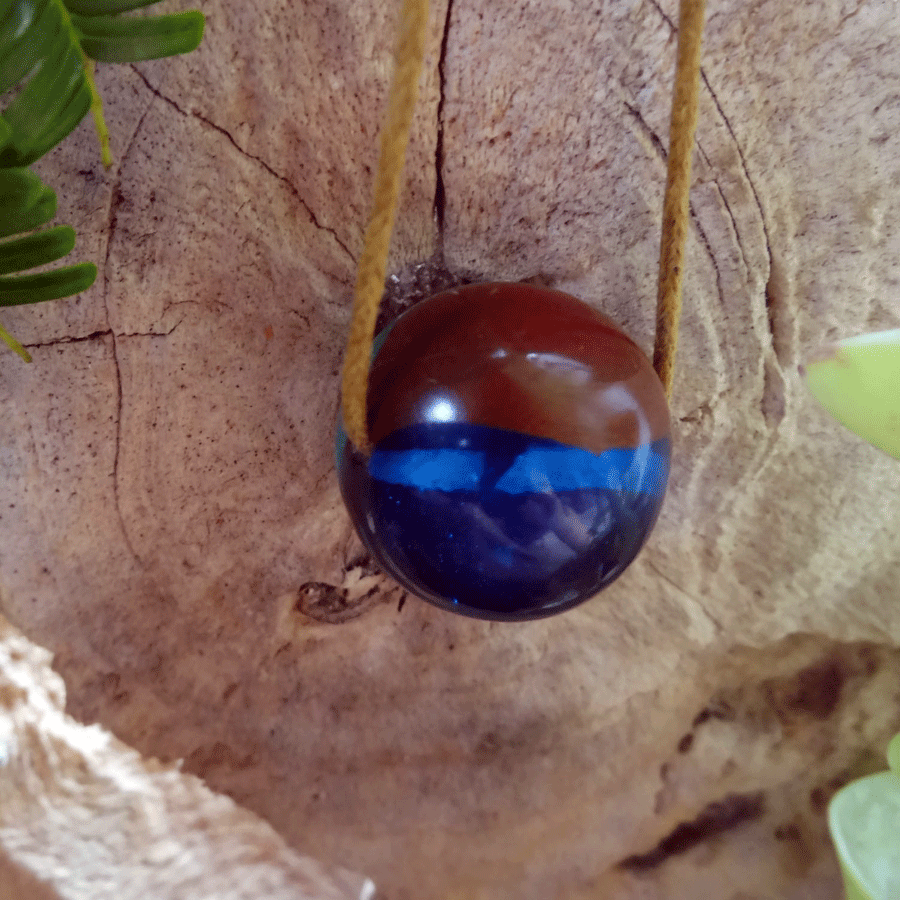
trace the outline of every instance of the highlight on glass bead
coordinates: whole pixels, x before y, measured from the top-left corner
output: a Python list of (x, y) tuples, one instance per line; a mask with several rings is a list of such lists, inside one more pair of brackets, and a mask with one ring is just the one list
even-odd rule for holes
[(669, 414), (664, 391), (647, 357), (612, 320), (568, 294), (516, 283), (489, 283), (464, 286), (422, 301), (399, 318), (376, 339), (368, 386), (368, 428), (373, 451), (368, 458), (354, 450), (339, 425), (336, 456), (342, 494), (357, 532), (378, 564), (411, 593), (453, 612), (492, 620), (529, 620), (569, 610), (610, 584), (635, 558), (657, 520), (668, 480), (671, 440)]

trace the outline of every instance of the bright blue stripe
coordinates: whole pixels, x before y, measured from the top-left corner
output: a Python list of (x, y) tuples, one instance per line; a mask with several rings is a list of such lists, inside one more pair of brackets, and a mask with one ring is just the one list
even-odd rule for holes
[[(669, 461), (647, 444), (636, 449), (615, 448), (598, 455), (573, 447), (534, 447), (521, 453), (497, 481), (495, 488), (511, 495), (585, 489), (625, 490), (658, 496), (665, 490)], [(480, 491), (489, 453), (454, 449), (408, 450), (376, 450), (369, 460), (370, 475), (383, 482), (408, 486), (423, 490), (460, 491)]]
[(387, 483), (406, 485), (424, 490), (459, 491), (477, 491), (485, 470), (485, 453), (453, 449), (389, 451), (375, 449), (369, 461), (369, 471), (372, 477)]
[(656, 495), (663, 491), (666, 480), (666, 461), (645, 444), (638, 448), (614, 448), (597, 455), (581, 449), (568, 447), (552, 448), (537, 447), (523, 452), (497, 482), (497, 489), (512, 494), (517, 494), (586, 489), (626, 490)]

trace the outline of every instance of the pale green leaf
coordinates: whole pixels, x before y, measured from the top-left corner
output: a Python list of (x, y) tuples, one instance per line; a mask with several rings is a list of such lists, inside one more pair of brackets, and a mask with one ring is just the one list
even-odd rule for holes
[(836, 794), (829, 807), (828, 823), (844, 876), (848, 900), (896, 900), (900, 895), (900, 777), (891, 772), (884, 772), (851, 783)]
[(805, 367), (806, 381), (814, 397), (840, 422), (861, 437), (892, 456), (900, 458), (900, 329), (853, 337), (840, 342)]

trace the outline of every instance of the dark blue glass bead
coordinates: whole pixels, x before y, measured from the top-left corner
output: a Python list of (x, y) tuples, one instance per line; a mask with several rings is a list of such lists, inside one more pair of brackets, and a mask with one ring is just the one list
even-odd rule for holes
[(558, 613), (588, 599), (619, 576), (639, 552), (658, 516), (668, 479), (670, 448), (667, 408), (661, 386), (642, 352), (606, 318), (568, 295), (517, 285), (475, 285), (433, 298), (405, 313), (377, 343), (370, 376), (369, 424), (374, 450), (368, 460), (352, 449), (339, 429), (337, 459), (342, 494), (359, 535), (380, 566), (411, 592), (443, 608), (476, 617), (500, 620), (526, 620)]

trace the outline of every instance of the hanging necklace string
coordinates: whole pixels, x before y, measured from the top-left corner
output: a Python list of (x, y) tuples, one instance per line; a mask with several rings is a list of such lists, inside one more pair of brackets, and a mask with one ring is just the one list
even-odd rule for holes
[[(342, 417), (345, 432), (354, 447), (366, 455), (371, 451), (366, 422), (367, 383), (378, 310), (384, 287), (389, 249), (424, 56), (430, 0), (403, 0), (394, 69), (375, 182), (373, 206), (359, 263), (342, 382)], [(683, 259), (688, 228), (691, 169), (698, 105), (701, 47), (706, 0), (680, 0), (678, 49), (671, 116), (667, 180), (664, 202), (658, 284), (656, 328), (653, 362), (668, 397), (671, 393), (682, 297)]]
[(689, 198), (694, 140), (697, 123), (702, 39), (706, 0), (680, 0), (677, 59), (672, 101), (667, 179), (663, 210), (658, 278), (656, 328), (653, 364), (667, 395), (671, 399), (675, 359), (682, 302), (683, 262), (689, 219)]
[(378, 310), (384, 289), (390, 241), (397, 208), (411, 126), (416, 104), (426, 42), (429, 8), (429, 0), (403, 0), (392, 83), (389, 91), (387, 113), (381, 137), (380, 156), (375, 181), (373, 206), (359, 263), (342, 382), (342, 413), (344, 429), (353, 446), (367, 455), (370, 451), (366, 421), (366, 402), (368, 374)]

